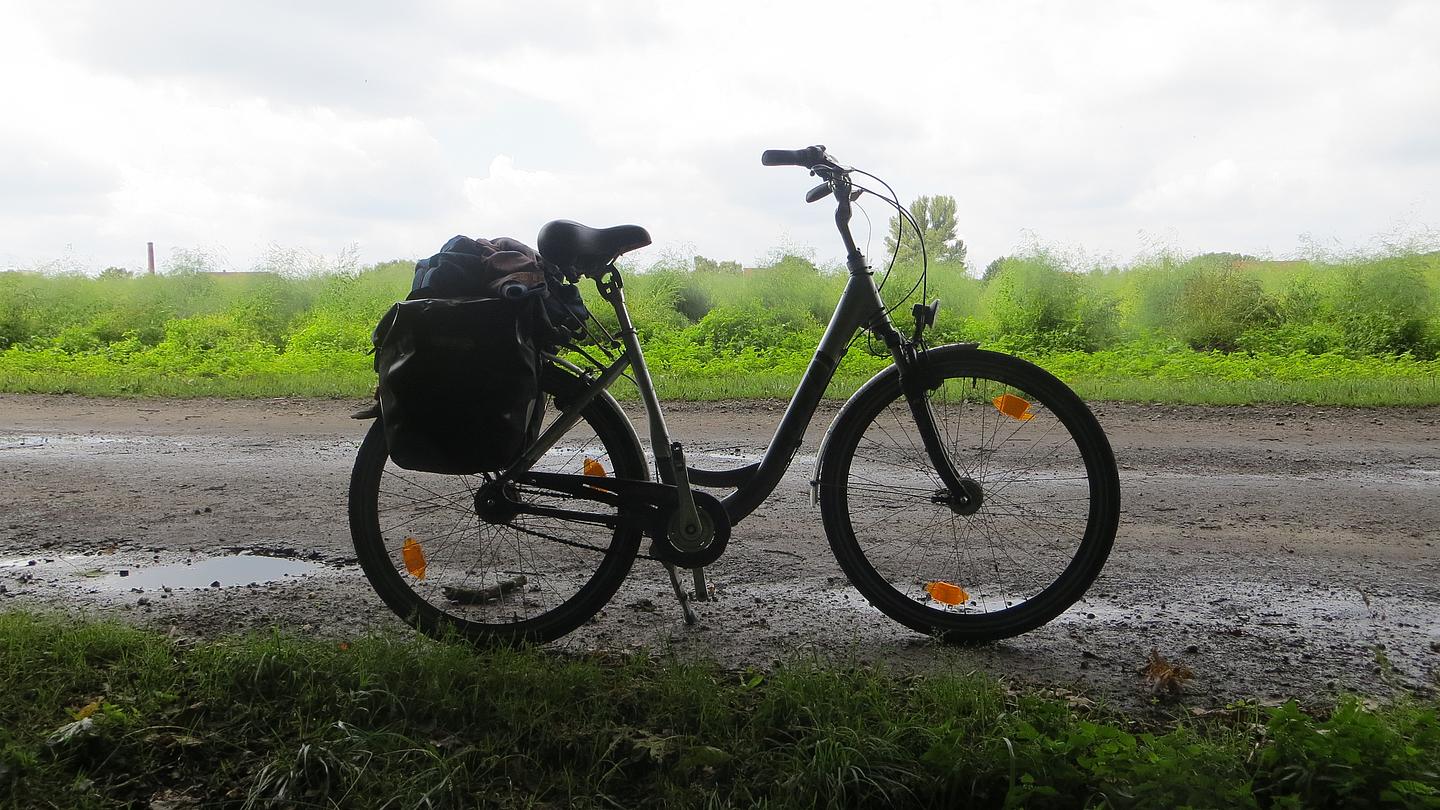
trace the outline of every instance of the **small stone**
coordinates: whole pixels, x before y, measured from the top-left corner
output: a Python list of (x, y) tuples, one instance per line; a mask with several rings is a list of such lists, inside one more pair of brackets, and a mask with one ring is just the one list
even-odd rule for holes
[(1187, 654), (1195, 654), (1199, 653), (1199, 649), (1198, 645), (1191, 644), (1184, 649)]
[(217, 579), (216, 581), (212, 581), (212, 583), (210, 583), (210, 587), (213, 588), (218, 588), (220, 587), (220, 583)]
[(136, 604), (140, 606), (147, 606), (151, 604), (151, 598), (142, 596), (138, 599)]
[(118, 573), (120, 577), (128, 577), (130, 573), (128, 569), (121, 569)]

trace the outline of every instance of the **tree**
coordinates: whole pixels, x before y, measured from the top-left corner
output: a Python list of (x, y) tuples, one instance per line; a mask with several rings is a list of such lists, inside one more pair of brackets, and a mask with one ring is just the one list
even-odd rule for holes
[(988, 281), (995, 277), (1009, 260), (1009, 257), (1001, 256), (991, 261), (983, 271), (982, 280)]
[(919, 261), (921, 256), (920, 238), (923, 238), (929, 261), (939, 263), (943, 262), (964, 264), (966, 256), (966, 245), (956, 234), (956, 201), (951, 195), (920, 196), (910, 204), (909, 211), (922, 230), (919, 236), (907, 220), (902, 230), (898, 228), (900, 218), (898, 214), (890, 219), (886, 242), (886, 252), (896, 253), (895, 235), (899, 229), (901, 236), (896, 262), (901, 264)]

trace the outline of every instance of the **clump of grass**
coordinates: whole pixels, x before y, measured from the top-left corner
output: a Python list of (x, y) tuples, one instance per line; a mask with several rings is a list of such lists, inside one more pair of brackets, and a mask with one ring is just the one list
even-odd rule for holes
[(9, 612), (0, 618), (0, 805), (91, 807), (144, 804), (157, 796), (250, 806), (764, 806), (785, 807), (954, 806), (1000, 807), (1141, 806), (1430, 806), (1440, 787), (1440, 728), (1433, 703), (1409, 702), (1374, 710), (1348, 698), (1327, 713), (1242, 706), (1206, 721), (1143, 722), (1028, 691), (1015, 692), (980, 674), (900, 678), (881, 671), (801, 660), (767, 671), (732, 672), (670, 659), (568, 655), (540, 650), (486, 650), (413, 638), (367, 638), (341, 642), (257, 635), (181, 644), (150, 631)]

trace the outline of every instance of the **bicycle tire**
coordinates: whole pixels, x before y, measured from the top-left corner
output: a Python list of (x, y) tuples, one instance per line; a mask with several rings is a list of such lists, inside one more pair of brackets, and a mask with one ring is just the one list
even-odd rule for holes
[[(952, 643), (979, 643), (1019, 635), (1049, 622), (1075, 603), (1099, 575), (1112, 547), (1120, 512), (1119, 480), (1112, 449), (1096, 418), (1079, 397), (1053, 375), (1019, 358), (964, 346), (944, 346), (926, 353), (927, 395), (941, 438), (956, 470), (978, 484), (984, 494), (977, 510), (965, 516), (939, 499), (946, 491), (925, 451), (894, 366), (873, 378), (844, 406), (822, 450), (819, 480), (822, 517), (832, 551), (855, 587), (874, 607), (903, 625)], [(1029, 406), (1023, 411), (999, 398), (1008, 393)], [(867, 470), (884, 468), (884, 481)]]
[[(401, 469), (388, 459), (382, 422), (377, 418), (359, 448), (351, 478), (348, 507), (351, 532), (359, 563), (375, 591), (391, 610), (417, 629), (433, 637), (460, 636), (482, 645), (550, 642), (574, 630), (600, 611), (622, 584), (638, 552), (642, 533), (633, 529), (608, 531), (602, 527), (528, 515), (513, 516), (508, 523), (486, 523), (474, 507), (474, 492), (490, 475), (442, 475)], [(581, 419), (533, 469), (581, 474), (587, 457), (600, 463), (608, 476), (648, 480), (646, 460), (631, 425), (614, 400), (603, 394), (584, 408)], [(551, 400), (547, 418), (553, 420), (565, 398), (584, 384), (572, 374), (550, 364), (542, 375), (542, 388)], [(551, 505), (593, 511), (604, 507), (592, 500), (578, 504), (554, 495), (533, 497)], [(405, 539), (415, 540), (418, 575), (406, 558)], [(591, 536), (609, 533), (608, 541)]]

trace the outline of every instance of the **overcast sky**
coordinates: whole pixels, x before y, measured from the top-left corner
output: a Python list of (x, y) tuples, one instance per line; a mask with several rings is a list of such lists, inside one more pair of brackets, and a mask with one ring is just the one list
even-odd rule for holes
[[(1125, 261), (1141, 252), (1228, 250), (1278, 256), (1372, 248), (1379, 237), (1435, 241), (1440, 215), (1440, 6), (1437, 2), (1302, 0), (1291, 2), (735, 2), (269, 2), (85, 2), (0, 0), (0, 267), (145, 265), (145, 241), (154, 241), (162, 268), (176, 248), (206, 250), (233, 269), (247, 269), (275, 247), (333, 255), (355, 244), (362, 262), (429, 255), (454, 233), (532, 239), (545, 220), (569, 217), (597, 227), (632, 222), (649, 228), (657, 244), (635, 256), (640, 264), (691, 253), (752, 263), (780, 248), (810, 250), (822, 263), (840, 257), (828, 209), (802, 202), (811, 181), (800, 169), (761, 167), (760, 151), (824, 143), (842, 161), (887, 178), (905, 201), (922, 194), (951, 194), (975, 265), (1038, 241), (1070, 252)], [(872, 201), (873, 251), (880, 252), (888, 211)]]

